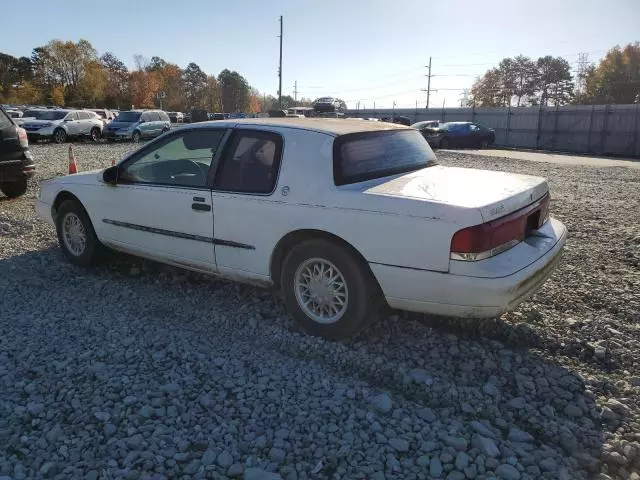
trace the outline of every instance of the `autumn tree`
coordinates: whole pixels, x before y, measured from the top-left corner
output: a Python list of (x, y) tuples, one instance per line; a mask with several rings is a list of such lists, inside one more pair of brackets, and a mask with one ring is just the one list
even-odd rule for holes
[(494, 68), (489, 70), (481, 77), (475, 81), (471, 89), (472, 103), (478, 106), (487, 107), (494, 107), (503, 106), (504, 98), (502, 90), (502, 75), (498, 68)]
[(88, 62), (85, 66), (83, 74), (78, 83), (76, 92), (78, 100), (79, 106), (88, 107), (97, 105), (103, 103), (104, 93), (108, 79), (108, 75), (101, 62), (96, 60)]
[(623, 48), (617, 46), (610, 50), (600, 62), (598, 66), (590, 68), (586, 73), (586, 91), (584, 96), (581, 100), (585, 103), (640, 103), (640, 43), (636, 42), (627, 45)]
[(220, 90), (220, 86), (215, 76), (211, 75), (207, 77), (206, 84), (204, 92), (203, 104), (202, 106), (211, 112), (223, 112), (221, 94)]

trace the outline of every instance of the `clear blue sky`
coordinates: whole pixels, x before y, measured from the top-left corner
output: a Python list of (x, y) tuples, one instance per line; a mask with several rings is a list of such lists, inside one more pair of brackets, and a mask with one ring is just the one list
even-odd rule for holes
[[(539, 0), (535, 2), (516, 0), (466, 0), (444, 1), (414, 0), (155, 0), (151, 2), (116, 0), (92, 2), (88, 0), (32, 0), (28, 2), (4, 1), (1, 8), (0, 51), (17, 56), (30, 56), (32, 48), (56, 39), (77, 41), (82, 38), (89, 40), (100, 54), (110, 50), (132, 68), (135, 53), (150, 57), (156, 55), (184, 67), (193, 60), (206, 72), (217, 75), (223, 68), (236, 69), (259, 91), (276, 95), (277, 80), (279, 14), (284, 16), (283, 93), (293, 95), (294, 80), (298, 82), (299, 96), (310, 97), (333, 95), (344, 98), (352, 108), (358, 100), (367, 107), (391, 107), (394, 100), (398, 106), (424, 106), (428, 57), (432, 55), (432, 89), (469, 87), (474, 78), (506, 56), (524, 54), (535, 58), (547, 54), (565, 56), (574, 66), (580, 52), (587, 52), (591, 61), (596, 61), (612, 46), (640, 40), (640, 0)], [(461, 92), (440, 90), (431, 95), (432, 104), (458, 105)]]

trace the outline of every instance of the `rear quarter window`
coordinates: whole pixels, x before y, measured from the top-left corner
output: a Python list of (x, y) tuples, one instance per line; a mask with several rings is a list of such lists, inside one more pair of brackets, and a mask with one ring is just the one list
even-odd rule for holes
[(395, 130), (355, 133), (343, 135), (335, 139), (333, 151), (334, 181), (335, 185), (343, 185), (393, 175), (423, 168), (435, 164), (435, 155), (422, 135), (417, 129)]

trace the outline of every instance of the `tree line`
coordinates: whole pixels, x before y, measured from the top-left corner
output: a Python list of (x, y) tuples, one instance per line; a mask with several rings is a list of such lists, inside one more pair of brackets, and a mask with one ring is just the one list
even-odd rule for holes
[[(108, 51), (100, 56), (88, 40), (72, 41), (52, 40), (46, 45), (34, 48), (30, 57), (17, 58), (0, 52), (0, 103), (37, 105), (41, 104), (61, 106), (119, 108), (162, 108), (172, 111), (187, 111), (193, 108), (203, 108), (212, 112), (258, 112), (277, 107), (277, 98), (259, 92), (238, 72), (224, 69), (216, 76), (205, 73), (194, 61), (183, 68), (156, 55), (148, 59), (141, 55), (134, 55), (135, 68), (130, 70), (124, 62)], [(283, 108), (296, 105), (292, 97), (283, 96)], [(303, 99), (298, 105), (310, 104), (310, 100)]]
[(513, 58), (504, 58), (497, 66), (489, 70), (473, 83), (467, 105), (495, 107), (516, 106), (550, 106), (573, 104), (601, 104), (614, 103), (623, 104), (640, 103), (640, 43), (636, 42), (623, 47), (617, 46), (611, 49), (598, 64), (584, 64), (575, 77), (571, 71), (571, 67), (568, 61), (561, 57), (544, 56), (536, 60), (520, 55)]

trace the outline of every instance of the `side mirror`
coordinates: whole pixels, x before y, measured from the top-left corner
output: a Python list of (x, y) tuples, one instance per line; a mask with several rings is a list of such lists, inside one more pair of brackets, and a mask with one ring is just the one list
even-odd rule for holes
[(118, 176), (118, 167), (119, 166), (115, 165), (104, 170), (103, 175), (103, 182), (107, 184), (115, 185), (117, 184)]

